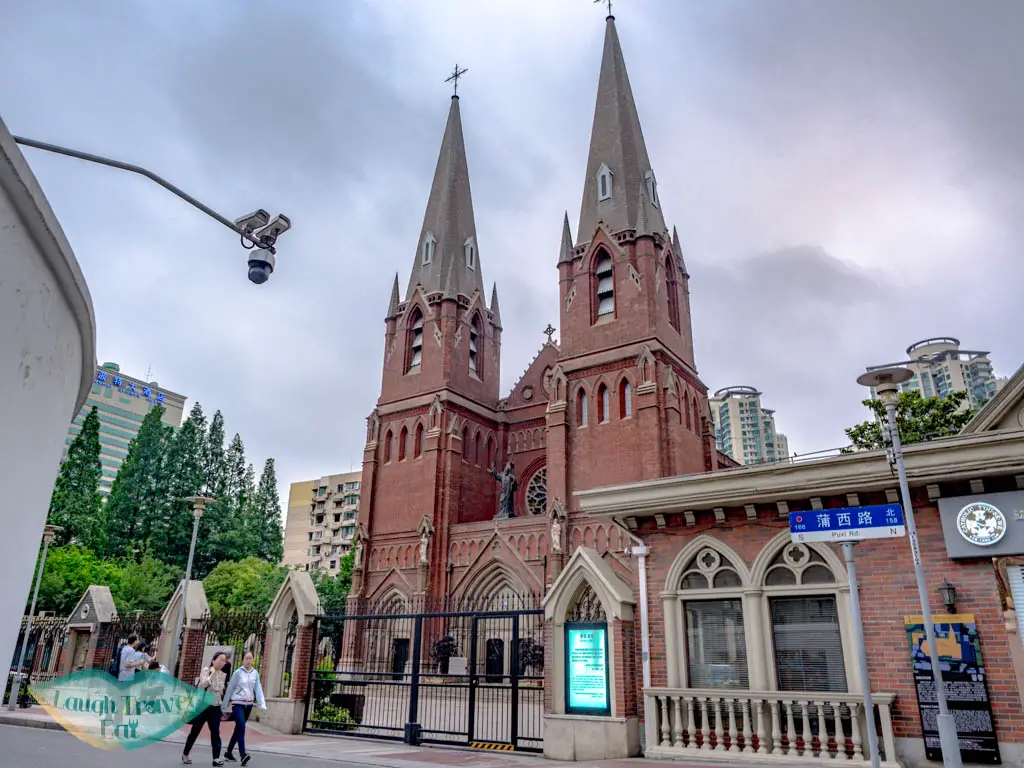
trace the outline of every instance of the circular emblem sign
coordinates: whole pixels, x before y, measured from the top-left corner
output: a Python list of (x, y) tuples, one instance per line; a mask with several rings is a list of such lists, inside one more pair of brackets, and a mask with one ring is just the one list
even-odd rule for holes
[(1002, 512), (995, 506), (984, 502), (974, 502), (963, 507), (957, 516), (957, 528), (962, 537), (967, 541), (978, 546), (989, 546), (1001, 541), (1006, 531), (1006, 519)]

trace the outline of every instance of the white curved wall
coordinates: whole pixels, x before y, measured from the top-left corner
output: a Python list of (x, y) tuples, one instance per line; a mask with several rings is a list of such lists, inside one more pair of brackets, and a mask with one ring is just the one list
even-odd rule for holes
[(5, 665), (13, 654), (19, 621), (28, 599), (41, 536), (69, 422), (85, 400), (95, 371), (95, 324), (88, 290), (66, 238), (35, 179), (4, 124), (0, 120), (0, 436), (0, 531), (0, 657)]

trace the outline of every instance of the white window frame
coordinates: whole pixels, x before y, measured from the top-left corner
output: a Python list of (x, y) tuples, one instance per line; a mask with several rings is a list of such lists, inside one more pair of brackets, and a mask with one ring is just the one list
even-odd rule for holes
[[(727, 599), (742, 600), (748, 683), (750, 690), (778, 691), (777, 672), (769, 599), (777, 597), (834, 597), (836, 604), (847, 687), (851, 691), (858, 688), (859, 671), (854, 650), (849, 599), (849, 586), (845, 576), (845, 570), (835, 554), (815, 544), (801, 545), (821, 556), (835, 579), (835, 583), (767, 587), (763, 585), (769, 565), (779, 553), (792, 545), (789, 531), (784, 531), (767, 543), (750, 568), (730, 547), (704, 533), (691, 541), (679, 554), (668, 570), (662, 595), (665, 626), (673, 628), (665, 633), (670, 688), (674, 677), (680, 687), (690, 687), (684, 603), (693, 601)], [(690, 571), (687, 564), (706, 549), (710, 549), (729, 562), (740, 578), (741, 586), (735, 587), (681, 590), (680, 585), (684, 574)], [(759, 678), (763, 683), (763, 688), (757, 685)]]
[(614, 193), (614, 175), (608, 166), (602, 163), (596, 175), (598, 201), (611, 200)]
[(648, 170), (645, 175), (645, 181), (648, 197), (654, 207), (659, 207), (659, 203), (657, 185), (656, 179), (653, 170)]
[(467, 268), (475, 271), (476, 265), (476, 245), (474, 237), (469, 237), (464, 244), (464, 254)]
[(427, 231), (424, 236), (421, 252), (421, 265), (424, 266), (430, 265), (433, 261), (436, 247), (436, 240), (431, 232)]

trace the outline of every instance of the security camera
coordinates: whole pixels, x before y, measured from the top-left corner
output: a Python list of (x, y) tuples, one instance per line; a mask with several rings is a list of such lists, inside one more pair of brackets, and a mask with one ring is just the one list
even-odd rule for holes
[(273, 246), (279, 236), (291, 228), (290, 218), (280, 213), (268, 224), (256, 232), (255, 236), (257, 240), (263, 248)]
[(268, 280), (274, 269), (275, 265), (275, 256), (267, 249), (260, 248), (250, 251), (248, 262), (248, 276), (251, 282), (258, 285), (264, 284)]
[(269, 213), (262, 208), (247, 215), (240, 217), (234, 221), (235, 225), (247, 233), (251, 233), (256, 229), (265, 226), (269, 220)]

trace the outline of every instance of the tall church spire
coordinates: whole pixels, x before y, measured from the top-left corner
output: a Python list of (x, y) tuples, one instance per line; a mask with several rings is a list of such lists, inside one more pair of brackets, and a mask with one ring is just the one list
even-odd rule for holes
[(577, 243), (590, 242), (600, 220), (613, 232), (635, 227), (641, 213), (638, 189), (644, 185), (651, 205), (645, 213), (647, 221), (642, 223), (651, 231), (665, 231), (665, 225), (658, 198), (655, 178), (648, 156), (613, 17), (609, 15), (606, 21), (606, 31), (578, 232)]
[(449, 291), (470, 296), (477, 289), (483, 295), (483, 282), (477, 242), (468, 171), (458, 97), (453, 95), (406, 295), (407, 301), (418, 283), (426, 293)]

